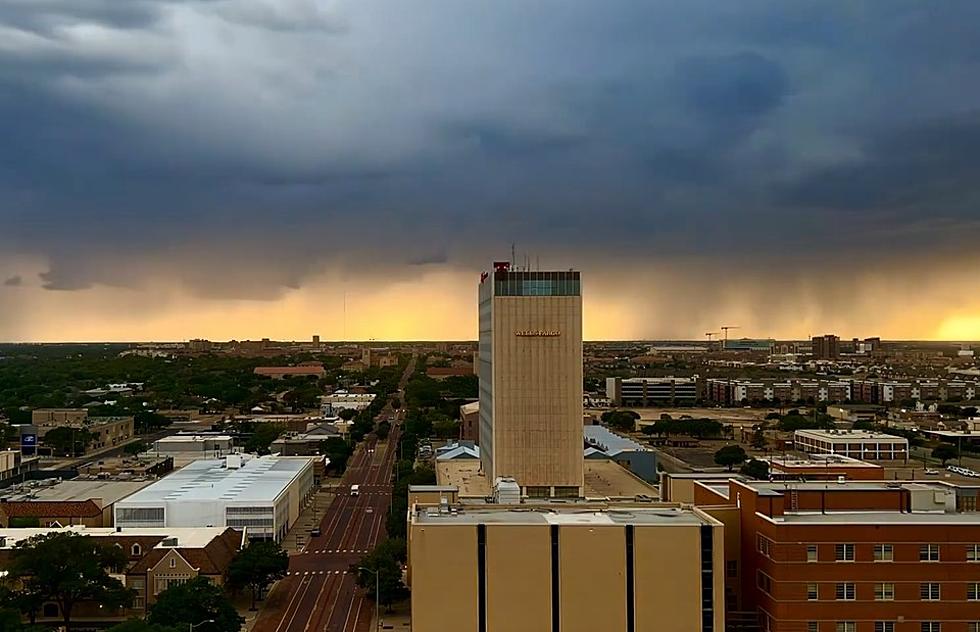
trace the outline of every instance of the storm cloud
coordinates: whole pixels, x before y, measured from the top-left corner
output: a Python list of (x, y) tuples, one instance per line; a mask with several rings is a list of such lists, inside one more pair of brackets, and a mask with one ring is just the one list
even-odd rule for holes
[[(910, 251), (930, 271), (979, 262), (980, 210), (980, 7), (970, 0), (952, 0), (937, 7), (910, 0), (874, 3), (756, 0), (734, 3), (621, 0), (605, 3), (558, 0), (481, 3), (435, 0), (396, 4), (365, 0), (8, 0), (0, 12), (0, 256), (41, 267), (21, 292), (58, 293), (58, 302), (103, 289), (146, 294), (162, 286), (202, 301), (276, 301), (329, 280), (378, 288), (421, 281), (435, 269), (468, 274), (509, 253), (512, 242), (542, 264), (581, 267), (615, 287), (618, 268), (658, 270), (641, 294), (669, 285), (676, 290), (725, 274), (807, 303), (815, 325), (834, 319), (809, 300), (809, 283), (837, 283), (846, 296), (860, 290), (854, 274), (840, 274), (839, 263), (887, 286)], [(766, 325), (766, 301), (694, 292), (684, 305), (707, 322), (729, 311)], [(638, 323), (632, 335), (677, 334), (683, 327)], [(28, 278), (15, 266), (0, 274)]]

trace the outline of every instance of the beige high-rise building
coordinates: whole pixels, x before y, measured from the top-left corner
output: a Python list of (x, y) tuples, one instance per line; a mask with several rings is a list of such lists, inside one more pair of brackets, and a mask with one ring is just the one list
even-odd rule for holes
[(491, 486), (498, 477), (514, 478), (524, 495), (531, 497), (582, 497), (584, 472), (582, 423), (583, 410), (582, 304), (580, 276), (578, 271), (543, 272), (511, 270), (509, 263), (495, 263), (493, 271), (482, 276), (479, 291), (479, 324), (480, 444), (483, 470)]

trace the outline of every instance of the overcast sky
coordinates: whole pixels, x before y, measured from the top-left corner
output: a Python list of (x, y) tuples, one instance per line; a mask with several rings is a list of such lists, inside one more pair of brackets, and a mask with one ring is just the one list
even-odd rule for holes
[(722, 325), (741, 325), (746, 336), (799, 337), (831, 330), (845, 336), (980, 339), (980, 1), (724, 0), (551, 1), (203, 0), (5, 0), (0, 3), (0, 340), (240, 338), (476, 338), (476, 282), (490, 260), (510, 257), (511, 244), (541, 267), (582, 269), (586, 294), (586, 335), (591, 338), (700, 337)]

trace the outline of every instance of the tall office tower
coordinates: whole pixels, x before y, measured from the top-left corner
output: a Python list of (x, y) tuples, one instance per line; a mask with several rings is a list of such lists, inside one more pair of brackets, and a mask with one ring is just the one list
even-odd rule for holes
[(498, 477), (513, 477), (526, 495), (532, 497), (577, 497), (583, 494), (583, 378), (582, 307), (580, 275), (577, 271), (546, 272), (512, 270), (508, 262), (496, 262), (492, 272), (482, 274), (479, 290), (479, 342), (480, 442), (482, 466), (491, 486)]
[(840, 355), (840, 338), (832, 334), (827, 334), (823, 336), (812, 337), (812, 353), (815, 359), (837, 359)]

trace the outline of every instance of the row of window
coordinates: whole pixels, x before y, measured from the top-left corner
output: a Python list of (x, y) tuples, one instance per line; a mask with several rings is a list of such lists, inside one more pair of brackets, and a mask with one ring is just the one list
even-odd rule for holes
[[(941, 601), (941, 584), (937, 582), (925, 582), (920, 584), (920, 601)], [(840, 582), (835, 584), (835, 600), (852, 601), (856, 600), (856, 584), (852, 582)], [(882, 582), (875, 584), (874, 589), (875, 601), (891, 601), (895, 599), (895, 583)], [(757, 586), (766, 593), (772, 593), (772, 578), (759, 570), (757, 578)], [(967, 601), (980, 601), (980, 582), (969, 582), (967, 586)], [(806, 597), (808, 601), (819, 601), (819, 583), (806, 583)]]
[[(836, 562), (855, 562), (855, 544), (849, 543), (834, 544)], [(889, 562), (894, 561), (894, 544), (874, 544), (873, 549), (873, 561), (878, 562)], [(919, 548), (919, 560), (926, 562), (936, 562), (941, 561), (939, 544), (921, 544)], [(980, 562), (980, 543), (966, 544), (966, 562)], [(765, 556), (770, 557), (774, 542), (759, 534), (757, 550)], [(806, 549), (806, 562), (819, 562), (819, 549), (817, 544), (807, 544)]]
[[(896, 624), (892, 621), (876, 621), (874, 625), (875, 632), (896, 632)], [(939, 622), (934, 622), (926, 621), (920, 623), (920, 632), (941, 632), (943, 625)], [(835, 632), (856, 632), (856, 622), (837, 622)], [(980, 632), (980, 622), (970, 622), (968, 625), (968, 632)], [(818, 623), (811, 621), (808, 625), (808, 632), (818, 632)]]

